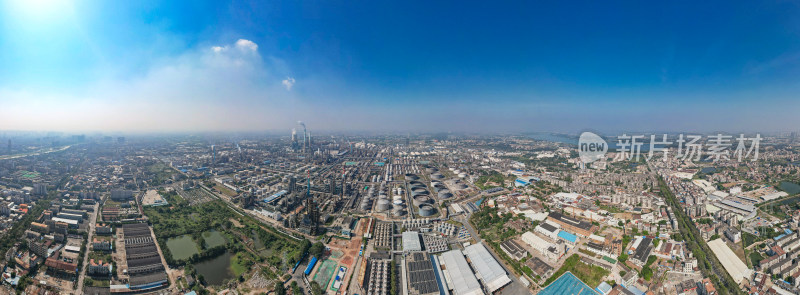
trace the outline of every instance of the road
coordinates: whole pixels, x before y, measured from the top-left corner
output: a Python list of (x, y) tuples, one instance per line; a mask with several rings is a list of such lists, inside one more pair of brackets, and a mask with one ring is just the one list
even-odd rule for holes
[(95, 231), (96, 221), (99, 209), (99, 204), (97, 201), (94, 206), (94, 210), (90, 217), (89, 222), (89, 226), (87, 227), (88, 235), (86, 250), (83, 257), (83, 262), (81, 272), (76, 283), (79, 286), (77, 287), (82, 289), (88, 267), (88, 261), (89, 257), (88, 252), (92, 251), (90, 246), (93, 240), (93, 236)]
[[(164, 271), (165, 271), (170, 282), (169, 291), (175, 292), (179, 291), (176, 283), (176, 276), (165, 260), (164, 255), (157, 240), (154, 232), (151, 226), (150, 231), (151, 237), (157, 249), (161, 262), (164, 267)], [(121, 228), (117, 231), (121, 231)], [(163, 290), (158, 292), (165, 291)]]
[[(742, 290), (732, 279), (703, 239), (693, 239), (701, 236), (698, 229), (691, 220), (686, 216), (677, 199), (672, 192), (670, 188), (662, 178), (659, 178), (661, 189), (661, 193), (667, 204), (672, 207), (673, 213), (678, 220), (679, 229), (681, 233), (687, 241), (687, 245), (693, 251), (699, 252), (694, 253), (696, 257), (705, 256), (710, 267), (710, 271), (704, 267), (700, 267), (704, 277), (713, 277), (722, 285), (717, 287), (718, 289), (723, 288), (729, 292), (735, 294), (743, 294)], [(651, 164), (651, 170), (655, 170)]]

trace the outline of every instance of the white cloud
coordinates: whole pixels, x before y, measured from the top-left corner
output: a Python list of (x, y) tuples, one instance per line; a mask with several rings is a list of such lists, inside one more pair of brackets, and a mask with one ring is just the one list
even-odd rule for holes
[(177, 56), (157, 59), (142, 72), (122, 78), (107, 78), (90, 82), (68, 91), (48, 91), (16, 88), (12, 85), (0, 85), (0, 129), (89, 130), (130, 130), (153, 131), (186, 130), (260, 130), (272, 128), (284, 123), (290, 125), (297, 120), (291, 113), (291, 104), (282, 85), (273, 82), (281, 80), (278, 75), (273, 57), (262, 59), (256, 50), (259, 45), (247, 40), (240, 40), (230, 44), (220, 44), (204, 50), (189, 50)]
[(295, 83), (295, 79), (291, 77), (287, 77), (286, 79), (282, 80), (282, 83), (286, 90), (291, 91), (292, 88)]
[(241, 50), (247, 50), (251, 51), (256, 52), (258, 48), (257, 44), (249, 40), (243, 39), (238, 39), (235, 46)]
[[(252, 41), (244, 39), (239, 39), (234, 43), (233, 47), (237, 49), (241, 52), (250, 53), (257, 53), (258, 49), (258, 45)], [(214, 53), (221, 53), (230, 51), (231, 47), (232, 46), (226, 45), (222, 46), (212, 46), (211, 49)]]

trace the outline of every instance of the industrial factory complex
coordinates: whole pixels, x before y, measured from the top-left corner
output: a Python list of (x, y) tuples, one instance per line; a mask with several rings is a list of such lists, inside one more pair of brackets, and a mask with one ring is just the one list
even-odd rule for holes
[[(793, 211), (783, 211), (792, 195), (770, 185), (755, 186), (712, 178), (709, 170), (685, 168), (668, 159), (632, 165), (609, 156), (586, 168), (569, 144), (531, 139), (524, 136), (374, 135), (312, 134), (302, 121), (290, 133), (232, 141), (224, 138), (173, 137), (168, 142), (144, 138), (76, 140), (75, 147), (37, 157), (0, 161), (0, 173), (0, 216), (5, 224), (6, 267), (3, 276), (3, 291), (51, 292), (93, 294), (254, 294), (291, 292), (295, 294), (455, 295), (472, 294), (717, 294), (715, 290), (796, 290), (800, 241)], [(501, 151), (496, 142), (507, 143)]]

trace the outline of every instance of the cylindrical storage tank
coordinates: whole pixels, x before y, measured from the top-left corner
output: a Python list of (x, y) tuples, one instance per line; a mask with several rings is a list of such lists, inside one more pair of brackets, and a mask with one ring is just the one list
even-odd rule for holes
[(371, 202), (369, 200), (365, 199), (361, 202), (360, 206), (361, 210), (368, 211), (371, 205)]
[(433, 200), (428, 196), (417, 196), (413, 198), (413, 202), (415, 206), (418, 206), (426, 204), (432, 204), (433, 202)]
[(462, 172), (461, 171), (457, 169), (453, 171), (454, 174), (458, 174)]
[(465, 184), (461, 183), (454, 186), (458, 189), (466, 189), (468, 186)]
[(419, 178), (420, 177), (416, 175), (411, 173), (408, 173), (404, 175), (407, 180), (418, 180)]
[(431, 178), (434, 179), (444, 179), (444, 176), (443, 175), (438, 173), (433, 173), (435, 174), (431, 174)]
[(388, 210), (391, 208), (390, 203), (388, 199), (380, 199), (377, 201), (376, 210), (376, 211), (381, 212)]
[(403, 204), (394, 204), (393, 206), (393, 210), (402, 210), (406, 208), (407, 207)]
[(445, 189), (446, 190), (443, 190), (439, 191), (438, 195), (439, 199), (448, 199), (452, 197), (453, 197), (453, 195), (450, 191)]
[(393, 210), (393, 212), (392, 212), (395, 217), (401, 217), (406, 215), (407, 214), (406, 210), (402, 210), (403, 209), (399, 210)]
[(419, 196), (427, 196), (431, 194), (426, 190), (424, 190), (422, 191), (412, 192), (412, 198), (415, 198)]
[(459, 173), (458, 176), (460, 178), (465, 178), (467, 176), (466, 173)]
[(427, 217), (431, 216), (435, 214), (435, 210), (433, 206), (429, 205), (423, 205), (419, 207), (419, 215), (423, 217)]
[(426, 171), (429, 173), (433, 173), (438, 171), (438, 169), (437, 168), (429, 167), (425, 169), (427, 170)]
[(443, 190), (447, 190), (446, 186), (445, 186), (441, 184), (440, 185), (434, 186), (434, 191), (438, 192), (437, 193)]
[(402, 196), (394, 196), (393, 199), (393, 204), (403, 204), (405, 202)]

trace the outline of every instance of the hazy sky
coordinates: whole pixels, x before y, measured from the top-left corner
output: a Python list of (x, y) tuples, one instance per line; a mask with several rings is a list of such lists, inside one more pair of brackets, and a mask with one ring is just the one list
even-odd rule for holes
[(25, 130), (98, 130), (133, 131), (230, 130), (252, 131), (288, 129), (301, 119), (313, 130), (476, 131), (574, 131), (590, 128), (598, 130), (725, 131), (800, 131), (800, 3), (793, 1), (524, 1), (503, 3), (498, 1), (239, 1), (227, 4), (220, 1), (104, 1), (0, 0), (0, 129)]

